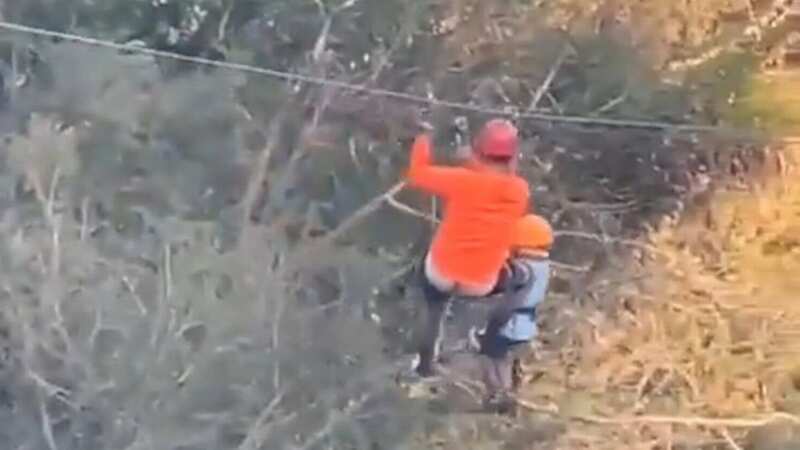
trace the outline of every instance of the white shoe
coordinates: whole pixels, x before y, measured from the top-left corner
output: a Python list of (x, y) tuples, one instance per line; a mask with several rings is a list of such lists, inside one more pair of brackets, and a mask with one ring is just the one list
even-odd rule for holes
[(479, 352), (481, 348), (481, 344), (480, 343), (484, 333), (485, 329), (478, 330), (478, 327), (473, 327), (469, 330), (468, 337), (468, 345), (470, 350), (475, 352)]

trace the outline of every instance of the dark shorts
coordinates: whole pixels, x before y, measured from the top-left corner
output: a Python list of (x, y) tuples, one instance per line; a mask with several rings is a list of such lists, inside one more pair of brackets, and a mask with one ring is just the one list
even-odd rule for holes
[[(445, 302), (451, 299), (453, 294), (449, 292), (442, 292), (430, 282), (425, 274), (424, 265), (424, 259), (417, 265), (416, 276), (422, 288), (426, 301), (434, 303)], [(487, 296), (491, 296), (502, 292), (506, 289), (506, 285), (509, 279), (510, 275), (509, 269), (504, 265), (499, 272), (497, 282), (492, 290)]]
[(423, 292), (426, 302), (434, 306), (448, 301), (452, 298), (452, 294), (448, 292), (442, 292), (430, 282), (425, 274), (424, 265), (424, 261), (418, 265), (417, 276)]

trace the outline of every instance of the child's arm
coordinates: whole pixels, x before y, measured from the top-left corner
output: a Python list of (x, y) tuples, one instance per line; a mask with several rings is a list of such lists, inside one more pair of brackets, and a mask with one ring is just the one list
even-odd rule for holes
[(410, 185), (443, 197), (448, 197), (455, 191), (456, 191), (463, 181), (463, 168), (434, 166), (431, 162), (431, 149), (430, 138), (426, 135), (418, 135), (413, 144), (409, 168), (407, 172), (407, 177)]
[(526, 299), (533, 288), (535, 284), (536, 280), (533, 274), (525, 266), (520, 264), (515, 266), (512, 262), (512, 270), (504, 286), (505, 292), (496, 300), (497, 304), (490, 310), (485, 336), (494, 336), (511, 318), (511, 317), (517, 310), (526, 306)]
[(485, 297), (487, 298), (491, 297), (508, 292), (513, 282), (513, 269), (510, 260), (506, 260), (498, 276), (498, 279), (494, 287)]

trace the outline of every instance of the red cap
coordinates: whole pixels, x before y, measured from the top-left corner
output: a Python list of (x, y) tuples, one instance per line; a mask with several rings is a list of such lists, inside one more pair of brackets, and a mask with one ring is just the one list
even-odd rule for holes
[(518, 130), (511, 122), (501, 119), (492, 119), (484, 125), (477, 137), (474, 148), (477, 154), (483, 156), (493, 158), (511, 159), (516, 156), (518, 149)]

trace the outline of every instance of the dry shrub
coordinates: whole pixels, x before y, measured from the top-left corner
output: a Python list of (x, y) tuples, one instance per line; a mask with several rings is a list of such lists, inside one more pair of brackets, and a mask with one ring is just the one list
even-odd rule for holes
[[(33, 189), (36, 214), (22, 206), (6, 209), (0, 224), (5, 238), (0, 246), (3, 328), (7, 359), (2, 372), (5, 389), (3, 442), (12, 448), (87, 449), (116, 448), (203, 449), (312, 448), (329, 445), (366, 449), (381, 441), (400, 443), (416, 422), (413, 406), (405, 404), (390, 382), (394, 364), (384, 359), (377, 327), (364, 319), (363, 306), (374, 282), (389, 272), (387, 265), (355, 249), (343, 249), (334, 256), (329, 246), (318, 247), (313, 259), (294, 257), (283, 226), (246, 226), (236, 246), (225, 252), (218, 250), (219, 225), (211, 222), (145, 216), (147, 230), (131, 251), (113, 252), (114, 247), (131, 246), (112, 234), (93, 235), (97, 220), (69, 194), (77, 181), (74, 128), (61, 129), (48, 117), (36, 116), (27, 135), (15, 136), (10, 144), (12, 176), (21, 176)], [(335, 291), (328, 295), (308, 280), (325, 271), (333, 271)]]
[(558, 404), (562, 418), (575, 421), (560, 441), (560, 448), (612, 449), (733, 448), (746, 441), (752, 449), (770, 448), (762, 435), (747, 432), (782, 417), (799, 422), (797, 370), (800, 350), (795, 341), (800, 331), (800, 309), (794, 300), (798, 267), (795, 234), (799, 186), (790, 176), (775, 175), (770, 165), (780, 161), (779, 171), (786, 172), (785, 158), (794, 154), (790, 146), (759, 166), (766, 178), (755, 173), (751, 184), (716, 191), (709, 202), (683, 216), (677, 225), (662, 227), (649, 235), (647, 244), (638, 244), (647, 254), (627, 260), (625, 275), (606, 270), (592, 293), (610, 302), (598, 310), (599, 303), (572, 311), (576, 321), (569, 338), (557, 351), (551, 345), (549, 356), (529, 363), (529, 376), (536, 379), (525, 392), (527, 399)]
[[(29, 119), (24, 111), (14, 111), (29, 128), (10, 138), (0, 172), (2, 190), (0, 265), (4, 389), (0, 409), (5, 428), (0, 440), (11, 448), (84, 449), (251, 449), (392, 448), (402, 445), (426, 416), (394, 387), (395, 362), (384, 356), (386, 347), (372, 300), (373, 288), (403, 262), (408, 222), (386, 219), (382, 198), (364, 215), (384, 219), (383, 228), (357, 236), (356, 245), (340, 245), (333, 237), (346, 237), (360, 222), (358, 209), (380, 187), (395, 179), (394, 145), (365, 145), (361, 134), (350, 140), (350, 153), (329, 148), (314, 152), (296, 137), (318, 126), (302, 119), (306, 103), (323, 105), (316, 90), (288, 96), (284, 88), (218, 71), (166, 79), (157, 76), (152, 58), (111, 55), (65, 43), (38, 47), (53, 78), (37, 78), (19, 94), (21, 109), (43, 112)], [(238, 95), (242, 89), (270, 89), (271, 97), (245, 109)]]

